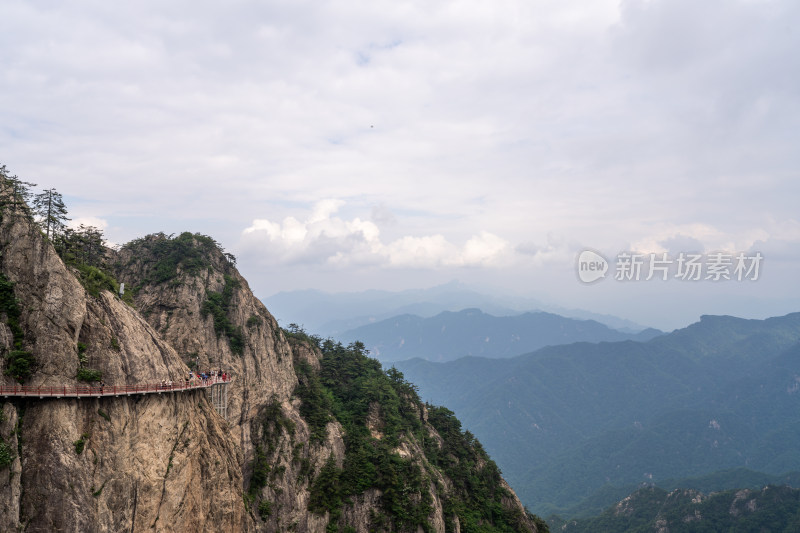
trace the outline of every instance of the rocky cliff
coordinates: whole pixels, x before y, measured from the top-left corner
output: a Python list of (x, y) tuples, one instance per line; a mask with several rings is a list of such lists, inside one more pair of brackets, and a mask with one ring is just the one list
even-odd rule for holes
[[(0, 508), (3, 530), (46, 531), (243, 531), (250, 525), (241, 496), (241, 451), (230, 436), (227, 425), (208, 405), (201, 391), (177, 394), (96, 399), (4, 399), (0, 434), (10, 461), (1, 473)], [(108, 384), (151, 383), (184, 375), (186, 368), (177, 352), (134, 310), (107, 290), (94, 297), (89, 295), (36, 227), (22, 214), (5, 210), (0, 223), (0, 269), (5, 287), (11, 287), (17, 313), (9, 312), (9, 292), (4, 293), (3, 370), (8, 370), (15, 351), (33, 354), (33, 366), (27, 385), (74, 385), (82, 359), (86, 366), (100, 371)], [(13, 384), (13, 378), (4, 375), (3, 384)]]
[(6, 399), (0, 418), (0, 519), (7, 530), (44, 531), (467, 531), (480, 526), (487, 531), (536, 531), (537, 527), (480, 446), (446, 410), (429, 411), (402, 376), (385, 372), (357, 346), (345, 347), (297, 332), (282, 330), (235, 268), (234, 259), (208, 237), (186, 233), (176, 237), (153, 234), (107, 254), (109, 269), (127, 288), (126, 300), (89, 282), (107, 273), (68, 266), (24, 212), (5, 209), (0, 226), (0, 294), (5, 300), (0, 331), (4, 383), (71, 385), (100, 375), (107, 386), (184, 380), (190, 371), (223, 370), (231, 374), (226, 418), (215, 412), (203, 391), (95, 399)]

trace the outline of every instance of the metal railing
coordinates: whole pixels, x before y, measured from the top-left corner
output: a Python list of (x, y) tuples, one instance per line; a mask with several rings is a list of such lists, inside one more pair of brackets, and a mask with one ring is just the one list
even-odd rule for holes
[(130, 385), (89, 385), (67, 386), (41, 386), (19, 385), (0, 385), (0, 396), (7, 397), (11, 396), (22, 397), (55, 398), (71, 398), (121, 396), (126, 396), (140, 394), (159, 394), (167, 392), (179, 392), (197, 389), (205, 389), (216, 385), (230, 383), (230, 377), (226, 375), (226, 379), (219, 377), (213, 377), (205, 380), (197, 378), (191, 381), (184, 381), (154, 384)]

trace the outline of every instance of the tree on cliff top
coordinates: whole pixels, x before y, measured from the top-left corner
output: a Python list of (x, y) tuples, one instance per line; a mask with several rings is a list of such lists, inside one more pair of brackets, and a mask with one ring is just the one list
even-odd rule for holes
[(51, 233), (54, 235), (64, 229), (66, 221), (70, 220), (67, 216), (67, 210), (63, 200), (62, 195), (53, 188), (51, 188), (33, 196), (33, 209), (38, 218), (39, 223), (45, 231), (46, 235), (49, 240)]
[(27, 205), (32, 196), (30, 188), (36, 186), (36, 184), (22, 180), (15, 175), (10, 175), (5, 165), (0, 165), (0, 209), (11, 208), (11, 213), (16, 213), (20, 211), (24, 214), (30, 216), (30, 212)]

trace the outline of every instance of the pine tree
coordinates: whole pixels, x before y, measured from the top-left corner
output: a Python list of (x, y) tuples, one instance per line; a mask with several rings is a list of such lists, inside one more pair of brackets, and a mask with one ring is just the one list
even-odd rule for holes
[(83, 256), (82, 258), (85, 263), (99, 268), (103, 267), (104, 257), (104, 236), (102, 230), (93, 226), (86, 226), (81, 224), (77, 231)]
[(19, 210), (30, 218), (30, 212), (27, 205), (31, 198), (32, 194), (30, 188), (36, 186), (36, 184), (19, 179), (16, 175), (10, 175), (5, 165), (0, 166), (0, 210), (10, 206), (10, 212), (15, 215)]
[(96, 227), (82, 224), (76, 229), (65, 227), (62, 231), (54, 236), (54, 245), (61, 258), (68, 263), (82, 263), (99, 268), (104, 268), (105, 250), (104, 236), (102, 230)]
[(65, 226), (65, 222), (70, 220), (67, 216), (67, 210), (62, 198), (62, 195), (52, 188), (34, 196), (33, 203), (34, 211), (39, 218), (39, 222), (45, 230), (46, 235), (49, 239), (52, 231), (53, 235), (62, 231)]

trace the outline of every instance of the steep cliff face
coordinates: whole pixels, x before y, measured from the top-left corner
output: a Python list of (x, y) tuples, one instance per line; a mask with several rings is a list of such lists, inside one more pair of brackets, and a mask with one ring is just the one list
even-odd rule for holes
[[(141, 531), (155, 529), (161, 531), (236, 531), (245, 529), (245, 513), (241, 495), (241, 455), (223, 420), (209, 407), (202, 390), (180, 394), (96, 399), (5, 399), (0, 430), (5, 450), (15, 457), (1, 473), (0, 506), (4, 528), (31, 531)], [(101, 371), (108, 385), (151, 383), (184, 375), (186, 369), (179, 356), (138, 313), (107, 291), (97, 297), (89, 296), (37, 228), (21, 214), (5, 211), (0, 224), (0, 271), (16, 302), (17, 332), (11, 327), (8, 312), (2, 313), (3, 371), (8, 370), (15, 349), (32, 354), (35, 361), (28, 385), (75, 385), (81, 357), (86, 367)], [(12, 384), (14, 380), (4, 374), (3, 384)]]
[[(444, 532), (479, 526), (498, 531), (536, 531), (536, 526), (488, 458), (447, 414), (437, 410), (434, 422), (409, 383), (384, 371), (357, 347), (343, 347), (296, 331), (286, 332), (252, 294), (229, 257), (209, 237), (187, 234), (174, 238), (158, 235), (138, 240), (110, 254), (117, 280), (125, 283), (133, 298), (127, 303), (111, 290), (87, 290), (86, 272), (64, 264), (47, 239), (23, 212), (4, 210), (0, 224), (0, 349), (4, 384), (71, 386), (100, 376), (107, 386), (183, 381), (191, 370), (222, 370), (231, 374), (226, 418), (216, 412), (203, 391), (89, 399), (6, 398), (0, 416), (0, 521), (11, 529), (30, 531), (431, 531)], [(492, 513), (469, 510), (472, 503), (485, 500)], [(481, 487), (482, 495), (470, 494), (469, 484)]]
[[(208, 237), (186, 233), (179, 236), (152, 235), (125, 245), (118, 253), (115, 270), (117, 278), (133, 291), (135, 306), (190, 365), (196, 364), (199, 370), (220, 369), (232, 373), (228, 419), (232, 432), (242, 449), (244, 486), (254, 527), (263, 530), (323, 531), (330, 520), (344, 530), (349, 527), (359, 530), (397, 531), (398, 522), (387, 516), (387, 495), (378, 488), (367, 488), (358, 494), (344, 495), (340, 505), (316, 502), (326, 472), (346, 472), (353, 459), (353, 438), (329, 406), (309, 412), (318, 394), (331, 394), (331, 389), (316, 385), (324, 363), (320, 340), (301, 334), (288, 335), (250, 290), (228, 256)], [(394, 455), (419, 469), (429, 484), (415, 496), (427, 502), (427, 528), (434, 531), (459, 530), (459, 520), (453, 509), (445, 509), (453, 484), (436, 465), (430, 463), (418, 439), (409, 431), (399, 431)], [(517, 530), (537, 530), (513, 492), (505, 485), (502, 505), (518, 518)], [(406, 397), (407, 408), (433, 442), (445, 442), (434, 427), (427, 422), (425, 406)], [(380, 404), (376, 401), (366, 419), (374, 440), (380, 440), (385, 422)]]

